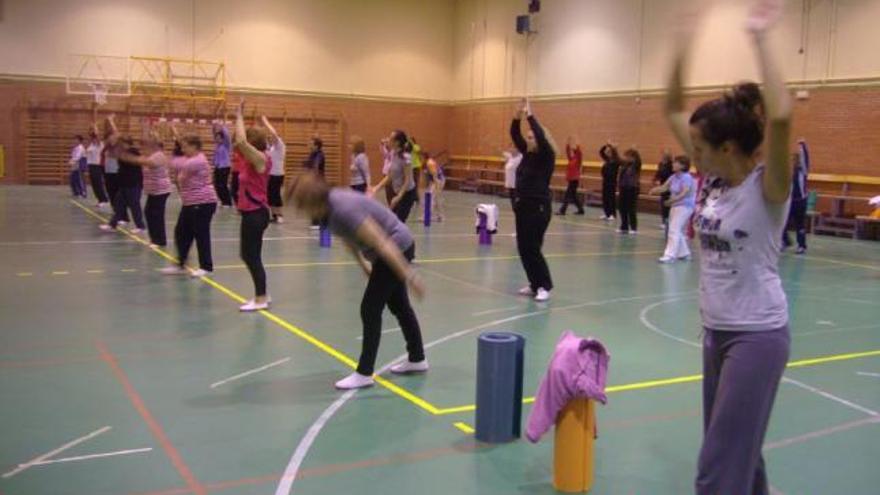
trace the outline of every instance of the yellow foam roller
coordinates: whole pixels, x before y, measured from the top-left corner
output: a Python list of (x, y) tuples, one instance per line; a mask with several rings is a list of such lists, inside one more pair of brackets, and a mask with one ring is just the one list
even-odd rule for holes
[(588, 399), (574, 399), (567, 404), (557, 419), (555, 434), (554, 455), (554, 488), (558, 491), (568, 493), (580, 493), (589, 491), (593, 483), (593, 446), (595, 434), (595, 409), (594, 402)]

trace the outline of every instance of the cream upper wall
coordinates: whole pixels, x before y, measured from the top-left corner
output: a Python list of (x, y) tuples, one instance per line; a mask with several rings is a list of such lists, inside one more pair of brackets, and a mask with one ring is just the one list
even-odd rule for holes
[(450, 100), (453, 59), (452, 28), (454, 0), (195, 0), (195, 37), (193, 33), (192, 0), (5, 0), (4, 20), (0, 23), (0, 73), (25, 75), (64, 76), (69, 52), (120, 55), (192, 57), (193, 38), (198, 59), (226, 61), (230, 85), (254, 88), (443, 100)]
[[(526, 48), (526, 38), (515, 33), (515, 16), (525, 12), (526, 0), (457, 0), (455, 15), (455, 61), (453, 92), (455, 100), (490, 98), (525, 94), (554, 95), (661, 88), (665, 84), (671, 52), (671, 30), (684, 6), (698, 2), (706, 6), (706, 16), (696, 40), (687, 84), (695, 86), (725, 84), (757, 76), (757, 66), (742, 26), (750, 1), (743, 0), (544, 0), (541, 12), (533, 20), (533, 27), (539, 31)], [(809, 17), (802, 17), (802, 1), (787, 0), (784, 20), (770, 35), (786, 80), (793, 81), (879, 77), (880, 73), (880, 30), (876, 27), (880, 14), (880, 0), (808, 0)], [(806, 26), (806, 52), (799, 55), (803, 19)]]

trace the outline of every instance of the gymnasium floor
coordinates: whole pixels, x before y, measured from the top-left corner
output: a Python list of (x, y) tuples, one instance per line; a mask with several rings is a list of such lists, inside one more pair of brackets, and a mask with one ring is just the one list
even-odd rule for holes
[[(331, 388), (358, 356), (360, 329), (358, 307), (365, 280), (339, 243), (322, 250), (301, 219), (268, 229), (264, 252), (274, 304), (271, 313), (240, 315), (237, 301), (251, 294), (251, 283), (237, 256), (238, 218), (230, 211), (219, 212), (213, 224), (216, 273), (205, 281), (163, 277), (155, 271), (167, 263), (161, 254), (121, 234), (100, 234), (91, 199), (81, 208), (59, 187), (0, 187), (0, 426), (0, 495), (274, 493), (334, 494), (551, 494), (552, 431), (536, 446), (524, 441), (498, 446), (479, 445), (472, 438), (476, 336), (483, 330), (512, 330), (526, 335), (526, 392), (533, 394), (560, 332), (567, 329), (602, 339), (611, 352), (609, 403), (599, 409), (595, 494), (690, 494), (701, 429), (699, 318), (696, 303), (697, 263), (660, 266), (655, 262), (663, 243), (656, 215), (641, 215), (641, 235), (622, 238), (597, 219), (598, 212), (552, 219), (545, 248), (557, 286), (550, 303), (543, 305), (512, 295), (523, 282), (506, 199), (448, 193), (448, 221), (426, 229), (411, 218), (419, 263), (430, 293), (417, 309), (430, 350), (431, 373), (418, 377), (390, 377), (372, 390), (343, 394)], [(773, 488), (783, 494), (873, 494), (880, 482), (880, 243), (811, 237), (808, 256), (784, 255), (780, 265), (791, 306), (793, 341), (791, 364), (779, 393), (765, 448)], [(502, 209), (501, 231), (490, 248), (477, 246), (471, 209), (479, 201), (497, 202)], [(403, 354), (402, 338), (387, 312), (380, 366)], [(167, 217), (171, 229), (178, 205), (174, 202)]]

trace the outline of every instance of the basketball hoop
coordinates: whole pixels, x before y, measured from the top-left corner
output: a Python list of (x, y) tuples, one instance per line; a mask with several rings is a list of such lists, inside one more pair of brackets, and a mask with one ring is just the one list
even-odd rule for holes
[(90, 84), (94, 97), (95, 102), (98, 106), (102, 106), (106, 104), (108, 100), (107, 99), (109, 90), (105, 84)]

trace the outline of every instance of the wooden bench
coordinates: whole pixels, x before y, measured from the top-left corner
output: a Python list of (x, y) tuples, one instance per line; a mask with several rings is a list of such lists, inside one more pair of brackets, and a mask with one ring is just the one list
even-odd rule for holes
[(880, 219), (865, 215), (858, 215), (854, 218), (856, 223), (855, 228), (854, 238), (858, 240), (861, 239), (874, 239), (878, 237), (875, 235), (866, 237), (866, 230), (871, 229), (872, 231), (880, 227)]

